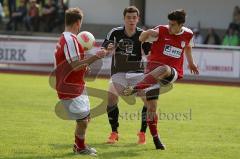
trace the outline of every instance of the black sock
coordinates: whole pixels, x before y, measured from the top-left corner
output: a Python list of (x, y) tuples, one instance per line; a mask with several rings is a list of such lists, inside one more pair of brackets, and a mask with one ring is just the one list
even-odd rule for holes
[(112, 132), (118, 132), (118, 129), (117, 131), (119, 124), (118, 120), (119, 114), (119, 110), (117, 104), (113, 106), (107, 106), (107, 110), (109, 122), (111, 126), (112, 130)]
[(145, 106), (144, 105), (142, 109), (141, 120), (141, 127), (140, 131), (145, 133), (147, 128), (147, 107)]
[(155, 136), (154, 138), (153, 136), (153, 141), (156, 148), (157, 149), (165, 150), (165, 145), (163, 145), (159, 137), (160, 136)]

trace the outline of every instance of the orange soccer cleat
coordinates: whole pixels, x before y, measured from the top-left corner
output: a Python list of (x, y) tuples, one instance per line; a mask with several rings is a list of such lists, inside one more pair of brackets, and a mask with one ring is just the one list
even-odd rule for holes
[(117, 142), (119, 138), (119, 136), (117, 132), (112, 132), (109, 137), (107, 143), (109, 144), (113, 144)]
[(138, 143), (139, 145), (143, 145), (146, 144), (146, 140), (145, 133), (144, 132), (140, 132), (136, 135), (138, 135)]

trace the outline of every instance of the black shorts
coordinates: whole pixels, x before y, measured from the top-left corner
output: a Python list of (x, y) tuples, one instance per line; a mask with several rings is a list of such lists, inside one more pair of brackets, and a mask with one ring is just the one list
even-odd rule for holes
[[(151, 100), (155, 100), (158, 99), (160, 92), (160, 84), (156, 84), (152, 86), (146, 89), (145, 88), (146, 96), (147, 101)], [(166, 86), (171, 83), (175, 82), (177, 80), (178, 74), (175, 68), (170, 67), (171, 69), (171, 74), (167, 77), (161, 80), (160, 79), (161, 86), (164, 86), (162, 87)]]

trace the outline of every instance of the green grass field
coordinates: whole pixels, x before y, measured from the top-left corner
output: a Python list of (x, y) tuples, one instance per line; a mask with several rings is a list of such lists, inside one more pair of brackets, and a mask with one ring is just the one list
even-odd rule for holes
[[(136, 134), (140, 126), (140, 120), (126, 115), (126, 113), (131, 114), (139, 112), (143, 106), (139, 99), (135, 105), (127, 105), (122, 99), (119, 105), (121, 114), (120, 123), (120, 141), (115, 145), (107, 145), (105, 142), (110, 131), (106, 114), (93, 119), (90, 124), (87, 135), (87, 143), (95, 147), (98, 151), (98, 158), (108, 159), (115, 158), (136, 158), (153, 159), (157, 158), (168, 159), (238, 159), (240, 155), (240, 88), (235, 87), (215, 86), (184, 84), (175, 84), (173, 90), (168, 93), (161, 96), (159, 100), (159, 107), (162, 112), (167, 114), (180, 113), (189, 113), (191, 109), (191, 118), (186, 118), (186, 120), (171, 120), (163, 119), (159, 121), (159, 130), (163, 141), (167, 147), (167, 151), (155, 151), (151, 138), (150, 133), (147, 134), (147, 144), (140, 146), (136, 145), (137, 138)], [(82, 158), (92, 158), (87, 156), (79, 156), (73, 155), (72, 150), (73, 138), (75, 122), (62, 120), (57, 117), (54, 112), (55, 103), (58, 101), (54, 90), (49, 87), (47, 76), (16, 75), (4, 74), (0, 74), (0, 159), (38, 159), (63, 158), (67, 159)], [(87, 83), (89, 87), (102, 88), (107, 89), (108, 80), (99, 79), (95, 81)], [(91, 107), (96, 106), (99, 100), (91, 97)]]

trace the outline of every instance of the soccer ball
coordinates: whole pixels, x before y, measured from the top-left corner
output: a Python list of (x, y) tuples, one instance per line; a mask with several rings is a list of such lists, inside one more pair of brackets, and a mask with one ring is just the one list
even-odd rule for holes
[(86, 51), (92, 49), (95, 44), (96, 41), (95, 38), (90, 32), (86, 31), (84, 31), (80, 32), (77, 36), (77, 39), (78, 41), (84, 49)]

